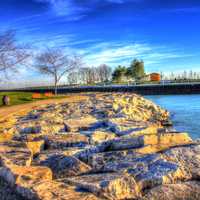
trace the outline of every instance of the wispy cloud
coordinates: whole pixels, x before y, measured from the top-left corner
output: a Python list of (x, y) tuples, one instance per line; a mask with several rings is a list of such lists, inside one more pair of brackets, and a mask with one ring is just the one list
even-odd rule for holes
[(92, 46), (84, 51), (83, 55), (88, 64), (93, 65), (98, 65), (104, 63), (108, 64), (114, 67), (120, 64), (129, 65), (131, 60), (135, 58), (137, 58), (145, 60), (146, 65), (151, 65), (160, 63), (168, 61), (171, 59), (187, 57), (191, 55), (187, 55), (180, 50), (167, 47), (161, 47), (153, 45), (146, 43), (141, 43), (137, 42), (139, 43), (132, 43), (134, 44), (128, 43), (102, 43)]
[(172, 13), (199, 13), (200, 11), (200, 7), (180, 7), (178, 8), (164, 9), (164, 11)]
[(122, 4), (128, 2), (137, 2), (142, 0), (89, 0), (83, 1), (65, 0), (35, 0), (35, 2), (43, 3), (47, 3), (52, 12), (59, 16), (63, 16), (68, 17), (68, 20), (73, 20), (73, 21), (81, 19), (94, 9), (106, 4)]

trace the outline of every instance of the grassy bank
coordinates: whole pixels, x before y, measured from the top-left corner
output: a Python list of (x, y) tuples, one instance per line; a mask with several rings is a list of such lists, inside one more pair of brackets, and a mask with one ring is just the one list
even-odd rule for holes
[(49, 99), (53, 99), (62, 98), (65, 96), (58, 96), (48, 97), (42, 96), (41, 98), (37, 99), (33, 99), (32, 96), (33, 93), (23, 92), (0, 92), (0, 106), (1, 108), (3, 106), (2, 102), (2, 98), (5, 94), (6, 95), (10, 97), (10, 104), (11, 106), (14, 105), (29, 103), (35, 101)]

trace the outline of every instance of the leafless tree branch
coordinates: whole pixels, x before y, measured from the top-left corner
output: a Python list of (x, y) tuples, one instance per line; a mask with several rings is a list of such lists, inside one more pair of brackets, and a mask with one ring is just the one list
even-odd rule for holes
[(27, 59), (30, 57), (30, 53), (28, 53), (27, 48), (27, 46), (17, 44), (15, 35), (16, 35), (14, 31), (7, 31), (3, 33), (0, 33), (0, 73), (2, 73), (6, 74), (6, 72), (10, 71), (14, 71), (16, 72), (18, 67), (21, 65), (25, 64)]
[(41, 72), (42, 73), (48, 75), (53, 76), (54, 80), (55, 94), (57, 94), (57, 88), (58, 84), (64, 75), (72, 71), (76, 68), (78, 68), (81, 64), (81, 58), (77, 56), (70, 56), (66, 54), (60, 49), (51, 49), (47, 48), (45, 51), (36, 56), (35, 61), (35, 68)]

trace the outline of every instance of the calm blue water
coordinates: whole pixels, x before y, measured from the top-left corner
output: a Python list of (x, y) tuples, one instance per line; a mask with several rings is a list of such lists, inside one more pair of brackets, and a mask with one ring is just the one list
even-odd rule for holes
[(173, 121), (174, 127), (177, 131), (184, 131), (189, 133), (193, 139), (195, 139), (200, 138), (200, 95), (158, 95), (154, 96), (146, 96), (146, 97), (162, 107), (168, 110), (171, 114), (171, 120)]

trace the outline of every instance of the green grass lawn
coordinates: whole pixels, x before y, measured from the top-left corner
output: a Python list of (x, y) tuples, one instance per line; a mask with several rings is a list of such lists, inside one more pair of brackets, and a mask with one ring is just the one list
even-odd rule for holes
[(60, 95), (52, 97), (47, 98), (49, 97), (44, 97), (44, 96), (40, 99), (32, 99), (32, 94), (34, 93), (22, 92), (0, 92), (0, 107), (4, 106), (3, 105), (2, 102), (2, 98), (5, 94), (6, 95), (10, 97), (10, 105), (15, 105), (27, 103), (39, 100), (49, 99), (56, 98), (61, 98), (64, 96), (58, 96)]

